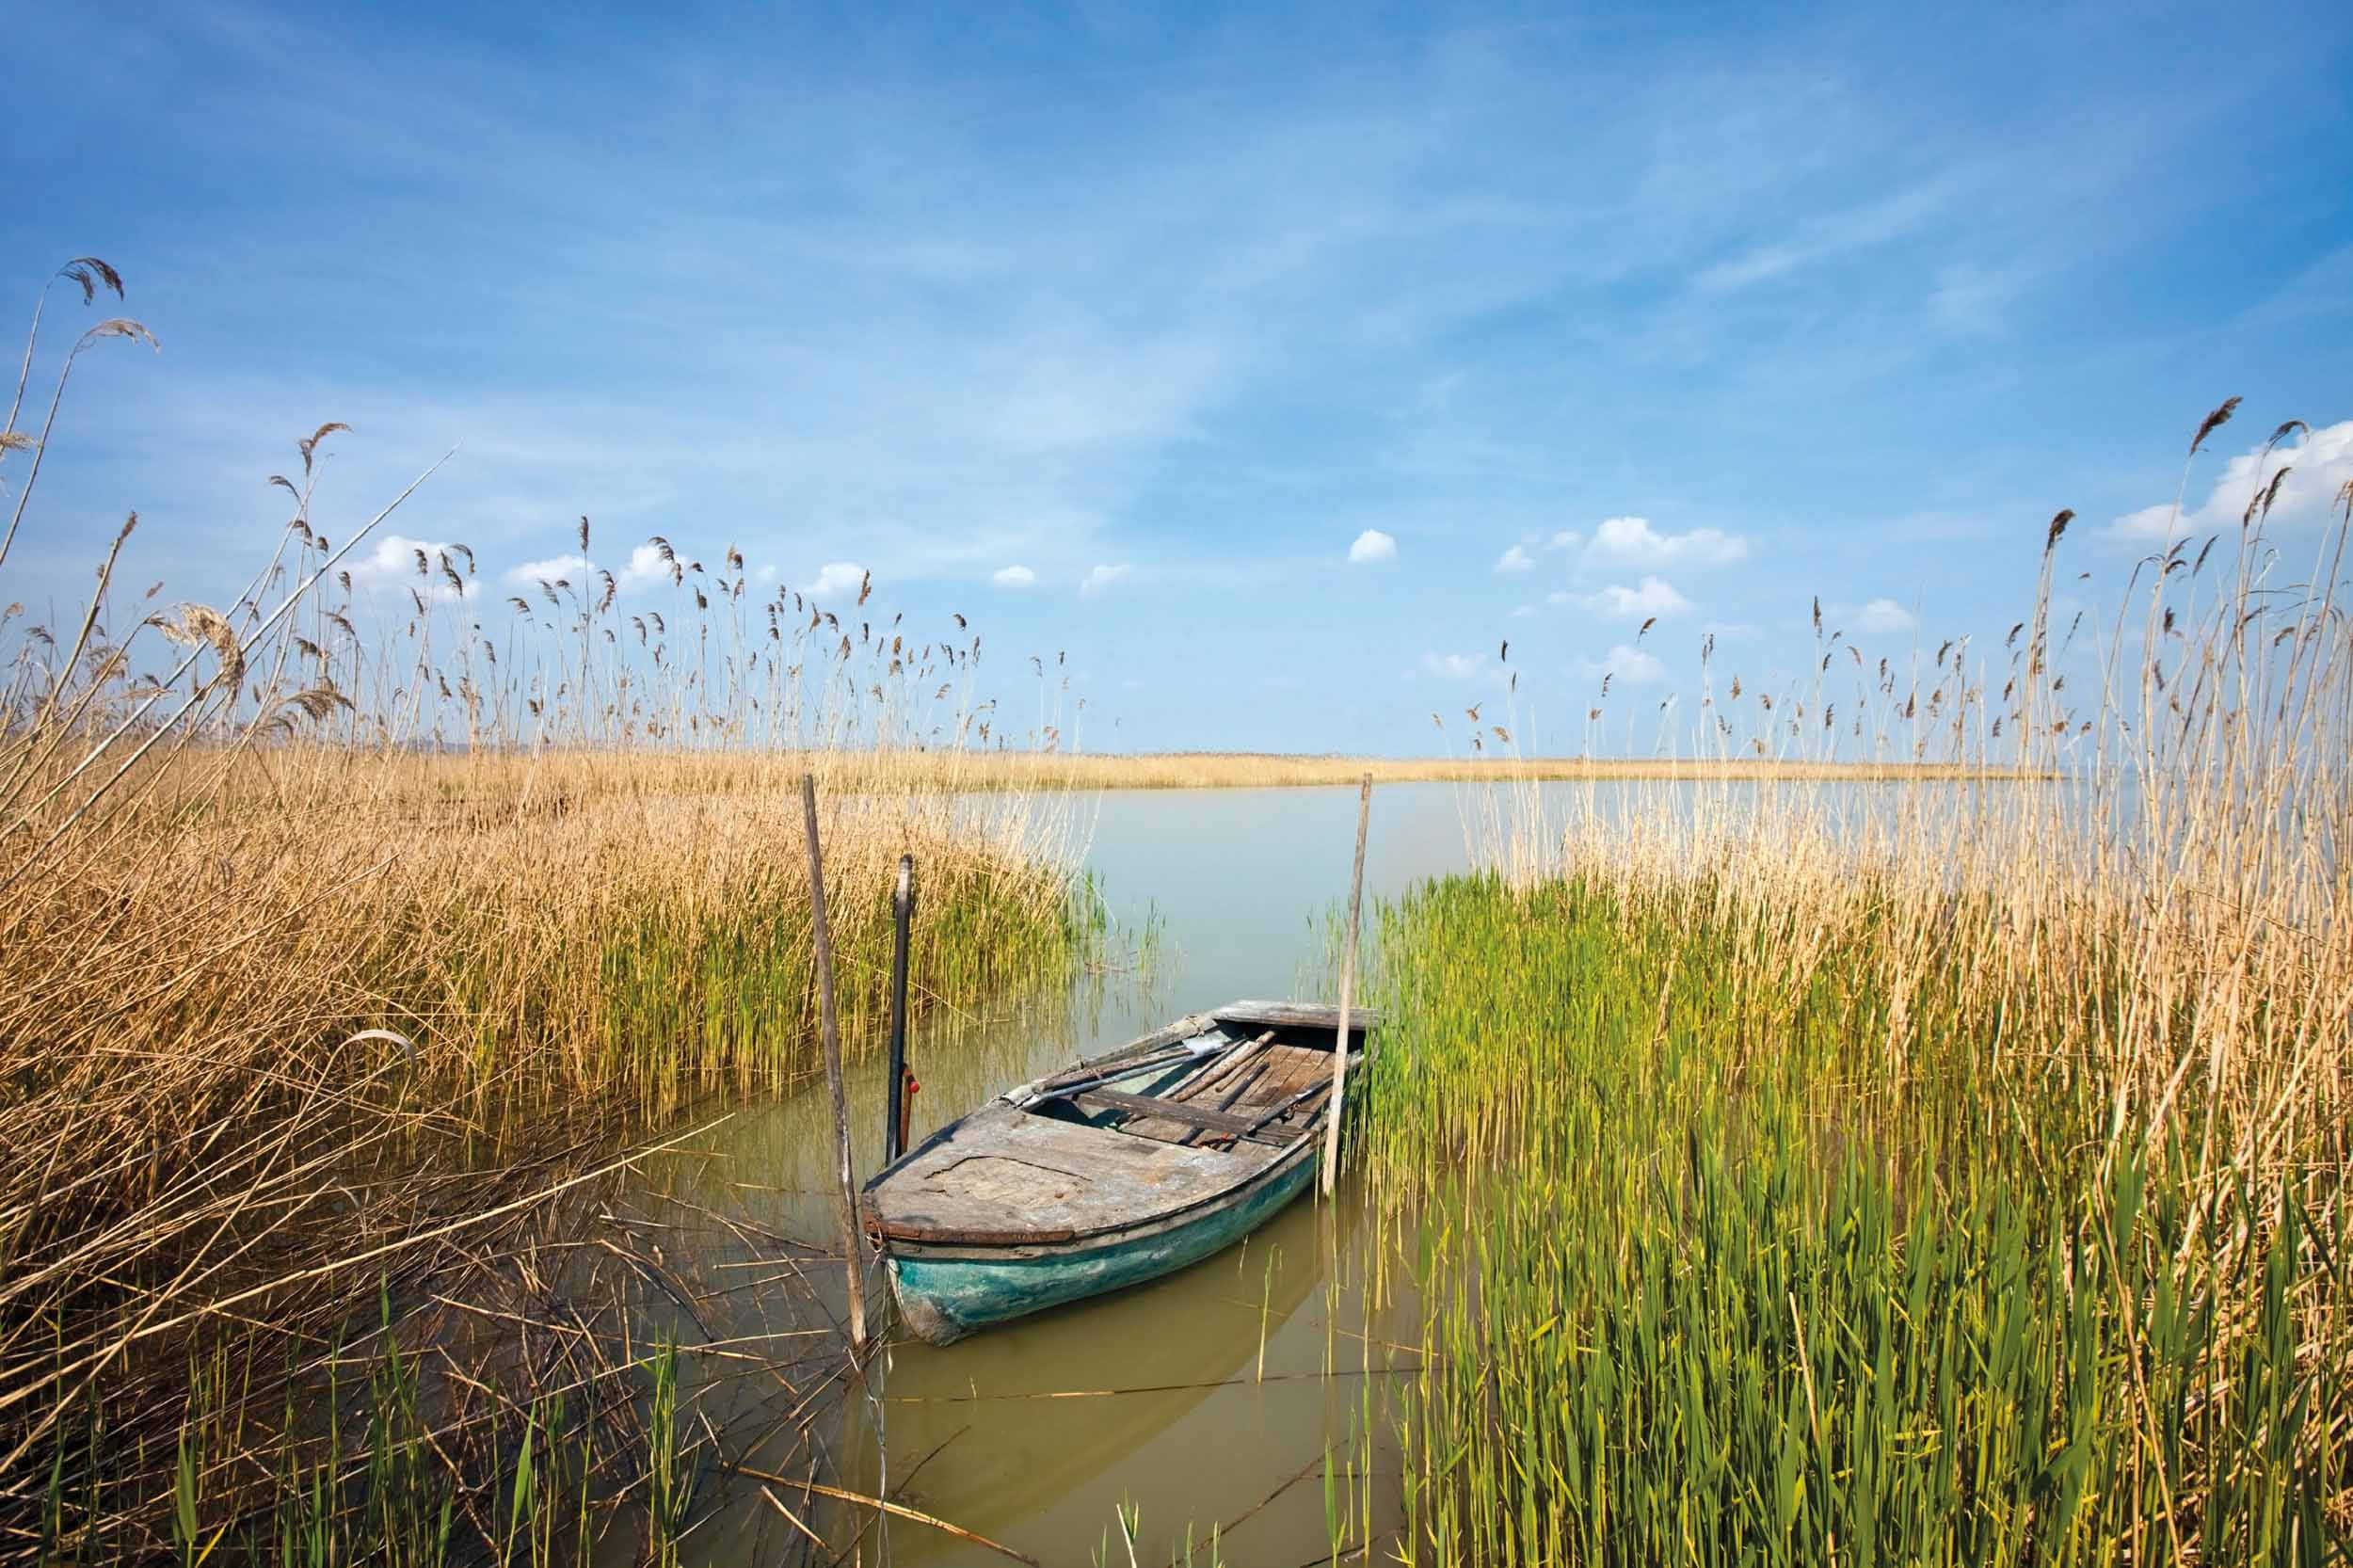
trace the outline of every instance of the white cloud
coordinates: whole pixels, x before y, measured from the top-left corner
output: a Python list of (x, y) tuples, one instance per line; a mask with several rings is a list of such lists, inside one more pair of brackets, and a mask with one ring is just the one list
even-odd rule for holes
[(1515, 544), (1507, 549), (1498, 559), (1495, 568), (1497, 572), (1515, 573), (1532, 569), (1535, 563), (1522, 546)]
[(648, 543), (639, 545), (632, 550), (630, 560), (619, 575), (620, 585), (626, 590), (673, 582), (673, 568), (671, 563), (664, 561), (658, 547)]
[(2159, 504), (2141, 508), (2114, 520), (2106, 532), (2115, 538), (2155, 545), (2165, 543), (2189, 530), (2186, 520), (2178, 517), (2174, 504)]
[(754, 571), (754, 581), (763, 585), (774, 584), (780, 576), (779, 568), (775, 564), (763, 564)]
[(823, 567), (814, 582), (805, 586), (802, 591), (811, 600), (840, 599), (855, 596), (863, 584), (866, 575), (865, 570), (860, 565), (851, 562), (832, 562)]
[(1357, 536), (1349, 549), (1347, 559), (1352, 564), (1369, 564), (1394, 560), (1397, 554), (1396, 540), (1389, 534), (1374, 529), (1366, 529)]
[(1681, 534), (1658, 533), (1645, 518), (1619, 516), (1601, 522), (1585, 552), (1588, 560), (1639, 567), (1728, 565), (1747, 558), (1750, 547), (1745, 539), (1713, 528), (1699, 528)]
[(505, 581), (516, 585), (529, 587), (542, 581), (552, 583), (566, 578), (577, 585), (593, 572), (593, 566), (584, 556), (574, 553), (519, 565), (505, 572)]
[(1692, 609), (1692, 603), (1665, 580), (1655, 575), (1644, 575), (1636, 587), (1612, 584), (1583, 600), (1586, 607), (1607, 619), (1640, 620), (1686, 613)]
[(1535, 605), (1524, 603), (1514, 607), (1509, 614), (1509, 618), (1526, 618), (1533, 616), (1536, 613)]
[(2273, 473), (2284, 466), (2289, 470), (2265, 520), (2268, 527), (2293, 527), (2323, 519), (2335, 497), (2353, 477), (2353, 419), (2308, 432), (2295, 446), (2276, 449), (2266, 458), (2259, 445), (2230, 458), (2204, 501), (2185, 510), (2177, 520), (2169, 504), (2150, 505), (2118, 519), (2108, 526), (2110, 537), (2158, 546), (2183, 535), (2237, 528), (2259, 487), (2269, 487)]
[(1564, 551), (1576, 548), (1581, 542), (1582, 535), (1574, 530), (1561, 530), (1556, 532), (1546, 543), (1545, 548), (1551, 551)]
[(1461, 681), (1480, 679), (1488, 675), (1486, 657), (1482, 654), (1439, 653), (1430, 651), (1423, 654), (1419, 664), (1422, 672), (1440, 679)]
[[(568, 580), (576, 587), (584, 587), (595, 581), (600, 568), (595, 562), (578, 552), (520, 564), (503, 574), (506, 583), (536, 593), (536, 584)], [(615, 576), (617, 589), (624, 591), (672, 582), (673, 570), (653, 545), (646, 544), (634, 548), (628, 564)], [(773, 582), (778, 574), (773, 566), (760, 568), (759, 579), (761, 583)]]
[(1575, 596), (1566, 590), (1553, 590), (1546, 594), (1546, 603), (1554, 605), (1564, 605), (1574, 601)]
[(1601, 662), (1584, 661), (1578, 667), (1590, 679), (1613, 678), (1616, 683), (1631, 685), (1655, 684), (1666, 679), (1665, 665), (1656, 657), (1631, 644), (1613, 645)]
[(1098, 565), (1092, 568), (1080, 584), (1080, 591), (1082, 596), (1094, 596), (1113, 584), (1128, 579), (1132, 575), (1132, 566), (1124, 563), (1115, 565)]
[(1000, 588), (1022, 589), (1033, 586), (1036, 581), (1036, 575), (1032, 569), (1024, 565), (1015, 564), (1002, 568), (992, 574), (991, 582)]
[(1895, 600), (1882, 597), (1873, 599), (1849, 613), (1852, 631), (1867, 634), (1897, 632), (1910, 630), (1916, 626), (1916, 617)]
[[(365, 555), (347, 558), (343, 570), (348, 571), (356, 591), (384, 590), (407, 585), (429, 600), (449, 601), (477, 594), (481, 584), (466, 573), (467, 560), (461, 547), (447, 541), (428, 541), (392, 534), (379, 536)], [(463, 587), (454, 587), (441, 568), (444, 559), (461, 577)], [(425, 569), (419, 571), (420, 552)]]

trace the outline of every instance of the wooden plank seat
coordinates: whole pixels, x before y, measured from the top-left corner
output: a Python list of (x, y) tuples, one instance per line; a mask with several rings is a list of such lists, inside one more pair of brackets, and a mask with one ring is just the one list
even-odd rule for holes
[(1113, 1111), (1278, 1146), (1289, 1143), (1298, 1135), (1294, 1129), (1279, 1132), (1257, 1126), (1258, 1118), (1239, 1115), (1189, 1102), (1096, 1088), (1072, 1096), (1075, 1104), (1084, 1112)]

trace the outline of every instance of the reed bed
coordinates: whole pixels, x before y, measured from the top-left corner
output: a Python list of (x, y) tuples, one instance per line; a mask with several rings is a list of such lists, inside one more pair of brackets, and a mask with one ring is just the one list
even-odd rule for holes
[[(1753, 726), (1881, 734), (1902, 748), (1929, 723), (1993, 765), (2058, 776), (2045, 784), (1684, 789), (1547, 817), (1533, 792), (1470, 809), (1488, 870), (1427, 888), (1380, 915), (1373, 996), (1390, 1020), (1360, 1109), (1367, 1181), (1419, 1369), (1379, 1416), (1398, 1461), (1359, 1448), (1335, 1539), (1383, 1534), (1411, 1562), (2328, 1562), (2353, 1541), (2353, 1320), (2346, 1250), (2353, 889), (2343, 836), (2353, 815), (2353, 648), (2341, 604), (2348, 500), (2319, 536), (2269, 535), (2267, 471), (2235, 538), (2184, 540), (2140, 565), (2115, 622), (2072, 657), (2049, 606), (2068, 518), (2047, 530), (2041, 595), (1991, 674), (1939, 652), (1855, 697), (1808, 683), (1762, 712), (1710, 692), (1732, 750)], [(1821, 631), (1823, 677), (1864, 664)]]
[[(576, 1264), (603, 1210), (581, 1207), (657, 1128), (727, 1097), (787, 1089), (817, 1068), (799, 776), (818, 775), (845, 1039), (855, 1052), (881, 1034), (896, 858), (916, 855), (924, 898), (912, 963), (916, 1006), (950, 1008), (1069, 973), (1100, 937), (1101, 913), (1075, 872), (1069, 819), (1017, 790), (977, 802), (887, 756), (995, 743), (994, 709), (969, 697), (980, 641), (957, 619), (920, 643), (861, 586), (834, 606), (754, 583), (732, 546), (703, 565), (659, 537), (624, 557), (662, 563), (650, 598), (625, 599), (581, 519), (576, 561), (501, 607), (464, 544), (420, 547), (394, 582), (355, 574), (407, 496), (330, 540), (312, 510), (331, 423), (297, 442), (245, 592), (219, 607), (135, 591), (136, 516), (115, 536), (88, 603), (51, 626), (0, 611), (0, 1554), (33, 1560), (238, 1552), (323, 1561), (565, 1552), (546, 1508), (592, 1509), (601, 1537), (622, 1495), (664, 1521), (662, 1441), (709, 1442), (664, 1419), (651, 1339), (695, 1295), (643, 1258), (636, 1297)], [(88, 328), (64, 357), (43, 425), (0, 440), (11, 504), (4, 564), (78, 356), (146, 329), (120, 318)], [(53, 280), (67, 300), (122, 293), (112, 268), (84, 258)], [(456, 1315), (478, 1326), (456, 1343), (416, 1327)]]

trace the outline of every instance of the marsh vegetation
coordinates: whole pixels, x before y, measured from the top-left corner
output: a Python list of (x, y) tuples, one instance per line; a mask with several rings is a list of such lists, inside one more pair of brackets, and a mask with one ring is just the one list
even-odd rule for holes
[[(1282, 1370), (1329, 1401), (1322, 1454), (1287, 1454), (1266, 1485), (1314, 1484), (1333, 1554), (1425, 1561), (2330, 1561), (2353, 1532), (2353, 1366), (2345, 1238), (2353, 648), (2343, 608), (2345, 501), (2323, 535), (2271, 536), (2269, 468), (2235, 536), (2187, 537), (2140, 564), (2106, 626), (2058, 610), (2068, 517), (2048, 526), (2038, 598), (1997, 653), (1956, 642), (1873, 660), (1816, 616), (1811, 666), (1767, 680), (1706, 664), (1695, 748), (1637, 760), (1587, 757), (1522, 757), (1513, 692), (1438, 718), (1454, 758), (1372, 765), (1379, 777), (1450, 780), (1476, 867), (1386, 900), (1368, 933), (1367, 999), (1387, 1021), (1353, 1115), (1342, 1213), (1328, 1212), (1323, 1372)], [(757, 1512), (781, 1553), (857, 1552), (884, 1497), (814, 1422), (849, 1386), (821, 1247), (632, 1172), (817, 1072), (798, 777), (817, 775), (844, 1031), (855, 1055), (883, 1022), (891, 866), (910, 850), (923, 868), (913, 986), (932, 1050), (957, 1051), (979, 999), (1059, 997), (1105, 943), (1105, 908), (1079, 866), (1088, 789), (1353, 782), (1361, 761), (1237, 755), (1086, 759), (1062, 667), (1040, 656), (1036, 724), (1009, 735), (975, 683), (982, 639), (964, 620), (917, 632), (857, 584), (823, 605), (663, 536), (631, 546), (630, 600), (582, 519), (575, 560), (504, 600), (456, 543), (379, 568), (374, 530), (323, 537), (312, 508), (328, 424), (298, 443), (245, 592), (216, 608), (136, 591), (126, 521), (85, 605), (50, 624), (6, 612), (0, 712), (0, 1553), (18, 1560), (700, 1560), (718, 1505)], [(18, 432), (0, 442), (14, 541), (50, 426)], [(1310, 1290), (1266, 1257), (1252, 1316), (1260, 1338)], [(1250, 1352), (1201, 1345), (1197, 1400)], [(88, 304), (120, 280), (87, 260), (59, 275)], [(1156, 1556), (1125, 1510), (1105, 1554)], [(108, 320), (72, 352), (146, 334)]]
[[(1506, 804), (1490, 818), (1486, 873), (1434, 883), (1383, 912), (1376, 996), (1392, 1022), (1359, 1123), (1369, 1200), (1391, 1241), (1381, 1255), (1419, 1324), (1392, 1401), (1365, 1415), (1399, 1447), (1393, 1468), (1362, 1448), (1343, 1536), (1387, 1538), (1401, 1560), (1444, 1562), (2320, 1562), (2341, 1559), (2353, 1528), (2353, 1328), (2346, 1250), (2353, 916), (2353, 646), (2341, 602), (2348, 500), (2317, 540), (2265, 530), (2276, 465), (2265, 464), (2236, 536), (2185, 538), (2141, 564), (2094, 659), (2073, 658), (2050, 610), (2067, 517), (2048, 530), (2041, 600), (2015, 633), (2003, 685), (1989, 693), (1946, 660), (1849, 693), (1818, 687), (1787, 723), (1948, 724), (2057, 785), (1921, 797), (1907, 809), (1857, 814), (1822, 791), (1696, 792), (1697, 807), (1533, 829)], [(1820, 674), (1865, 667), (1817, 624)]]
[[(353, 577), (391, 508), (340, 540), (312, 522), (328, 424), (299, 441), (246, 590), (227, 605), (179, 604), (128, 584), (137, 520), (123, 522), (86, 604), (54, 626), (5, 610), (10, 661), (0, 676), (0, 1552), (33, 1559), (237, 1551), (321, 1561), (549, 1553), (607, 1531), (620, 1500), (650, 1543), (677, 1526), (698, 1432), (678, 1409), (663, 1325), (696, 1309), (650, 1248), (582, 1230), (601, 1181), (682, 1109), (791, 1089), (817, 1068), (798, 778), (820, 776), (844, 1030), (855, 1050), (877, 1036), (888, 967), (888, 868), (915, 852), (931, 903), (912, 960), (918, 1008), (1063, 975), (1091, 950), (1100, 920), (1056, 823), (1016, 792), (959, 807), (947, 781), (875, 764), (889, 750), (982, 737), (992, 716), (968, 705), (978, 638), (913, 640), (857, 587), (832, 610), (781, 588), (756, 595), (732, 548), (706, 567), (656, 539), (669, 608), (621, 615), (583, 519), (580, 563), (497, 618), (465, 546), (421, 549), (392, 582)], [(51, 426), (19, 435), (12, 414), (4, 458), (21, 518)], [(55, 280), (65, 298), (121, 292), (112, 269), (85, 259)], [(81, 352), (145, 330), (117, 320), (88, 329), (65, 361), (57, 400)]]

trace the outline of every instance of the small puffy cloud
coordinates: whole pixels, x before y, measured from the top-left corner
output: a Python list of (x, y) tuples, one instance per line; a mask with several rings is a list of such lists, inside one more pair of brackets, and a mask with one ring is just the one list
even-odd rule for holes
[[(355, 591), (381, 591), (407, 585), (429, 600), (449, 601), (476, 595), (481, 584), (466, 571), (470, 560), (462, 546), (447, 541), (428, 541), (392, 534), (379, 536), (366, 554), (348, 557), (343, 570), (349, 572)], [(462, 586), (453, 585), (443, 568), (444, 561), (459, 575)]]
[(2267, 456), (2259, 445), (2230, 458), (2204, 500), (2176, 515), (2169, 504), (2150, 505), (2121, 517), (2109, 525), (2108, 536), (2128, 542), (2160, 547), (2180, 536), (2238, 528), (2249, 503), (2281, 467), (2288, 470), (2265, 523), (2274, 529), (2320, 521), (2328, 513), (2334, 499), (2353, 478), (2353, 419), (2308, 432), (2295, 446), (2276, 448)]
[(1636, 587), (1612, 584), (1583, 600), (1586, 607), (1605, 619), (1642, 620), (1688, 613), (1693, 604), (1666, 581), (1656, 575), (1644, 575)]
[(1734, 564), (1749, 557), (1747, 540), (1713, 528), (1698, 528), (1682, 534), (1659, 533), (1645, 518), (1621, 517), (1607, 520), (1598, 526), (1585, 552), (1586, 560), (1634, 567), (1712, 566)]
[(755, 582), (763, 585), (771, 584), (777, 581), (780, 574), (779, 568), (773, 564), (763, 564), (756, 569), (753, 575)]
[(1524, 603), (1516, 606), (1509, 613), (1509, 618), (1528, 618), (1533, 616), (1536, 613), (1536, 607), (1532, 604)]
[(1036, 575), (1032, 569), (1024, 565), (1015, 564), (1002, 568), (992, 574), (991, 581), (997, 587), (1010, 589), (1024, 589), (1033, 586), (1036, 582)]
[(541, 560), (522, 563), (504, 573), (506, 582), (519, 586), (529, 587), (541, 581), (552, 583), (560, 579), (570, 581), (576, 585), (585, 580), (595, 569), (585, 556), (574, 553)]
[(1545, 546), (1548, 551), (1560, 552), (1574, 549), (1581, 542), (1582, 536), (1577, 530), (1561, 530), (1554, 533)]
[(1100, 593), (1112, 585), (1128, 579), (1132, 575), (1132, 566), (1124, 563), (1115, 565), (1098, 565), (1092, 568), (1080, 585), (1080, 595), (1091, 597)]
[(1916, 617), (1893, 599), (1874, 598), (1850, 613), (1852, 631), (1867, 634), (1882, 634), (1905, 632), (1916, 626)]
[(1507, 549), (1497, 560), (1495, 568), (1497, 572), (1508, 573), (1525, 572), (1532, 569), (1535, 564), (1533, 559), (1522, 546), (1515, 544)]
[(1438, 679), (1459, 681), (1477, 680), (1488, 674), (1486, 656), (1482, 654), (1441, 653), (1431, 651), (1423, 653), (1419, 667), (1421, 672)]
[(1666, 679), (1666, 667), (1657, 657), (1632, 644), (1619, 644), (1612, 647), (1600, 662), (1586, 661), (1580, 666), (1581, 672), (1592, 679), (1611, 678), (1618, 684), (1639, 685), (1658, 683)]
[(1347, 559), (1352, 564), (1371, 564), (1395, 560), (1397, 552), (1396, 540), (1389, 534), (1374, 529), (1366, 529), (1357, 536), (1349, 549)]
[(858, 564), (851, 562), (832, 562), (823, 567), (814, 582), (806, 585), (802, 591), (812, 600), (840, 599), (853, 597), (859, 591), (866, 579), (865, 569)]
[(632, 550), (629, 562), (619, 574), (620, 586), (625, 590), (668, 583), (673, 580), (673, 565), (664, 560), (658, 547), (648, 543), (639, 545)]

